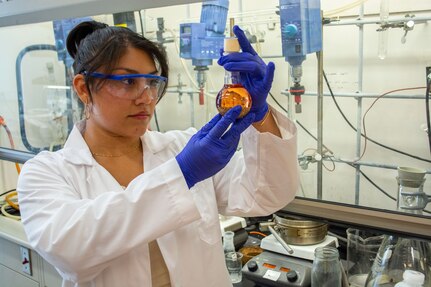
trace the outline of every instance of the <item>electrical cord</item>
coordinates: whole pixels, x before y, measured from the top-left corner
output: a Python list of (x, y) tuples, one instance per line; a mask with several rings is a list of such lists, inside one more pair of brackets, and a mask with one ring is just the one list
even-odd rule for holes
[(402, 91), (419, 89), (423, 89), (425, 87), (415, 87), (411, 88), (403, 88), (390, 91), (383, 94), (377, 97), (368, 108), (365, 112), (362, 119), (362, 123), (364, 132), (364, 147), (363, 151), (358, 159), (354, 161), (358, 161), (361, 160), (364, 155), (366, 151), (367, 145), (367, 140), (368, 138), (366, 134), (366, 130), (365, 119), (368, 113), (377, 101), (383, 97), (389, 94), (396, 92)]
[(429, 144), (430, 152), (431, 154), (431, 123), (430, 116), (429, 101), (431, 85), (431, 74), (429, 75), (428, 75), (426, 92), (425, 99), (426, 114), (427, 124), (427, 132)]
[(5, 209), (8, 207), (10, 207), (10, 205), (6, 203), (2, 205), (0, 211), (1, 209), (1, 212), (4, 216), (12, 219), (17, 220), (19, 221), (21, 218), (20, 216), (14, 215), (10, 213)]
[[(317, 141), (317, 138), (306, 128), (302, 125), (302, 123), (297, 120), (294, 121), (309, 135), (315, 140)], [(276, 99), (272, 94), (270, 91), (269, 94), (270, 96), (276, 104), (287, 114), (288, 114), (288, 112)], [(327, 147), (326, 145), (322, 144), (322, 145), (329, 153), (333, 154), (332, 150)]]
[(2, 214), (6, 217), (16, 220), (20, 220), (21, 218), (20, 216), (15, 214), (19, 214), (19, 207), (15, 202), (11, 200), (11, 196), (12, 197), (17, 195), (16, 189), (12, 189), (0, 194), (0, 196), (2, 196), (6, 195), (3, 202), (2, 200), (0, 203), (1, 205), (0, 210), (0, 214)]
[(19, 210), (19, 204), (18, 204), (10, 198), (15, 197), (17, 197), (17, 191), (13, 191), (11, 192), (5, 196), (5, 200), (9, 206), (10, 205), (13, 208), (17, 210)]
[(323, 11), (323, 13), (324, 17), (335, 16), (342, 13), (343, 12), (354, 8), (360, 5), (361, 5), (367, 1), (369, 0), (358, 0), (351, 3), (335, 9), (327, 11)]
[(0, 196), (2, 196), (14, 191), (16, 191), (16, 189), (11, 189), (5, 192), (0, 194)]
[[(359, 168), (359, 172), (364, 176), (364, 178), (368, 181), (381, 192), (388, 197), (393, 200), (396, 201), (396, 198), (395, 198), (390, 195), (380, 187), (372, 180), (361, 170)], [(317, 138), (309, 131), (298, 121), (296, 121), (301, 128), (314, 139), (317, 141)], [(287, 113), (287, 111), (275, 98), (272, 94), (273, 93), (269, 93), (269, 94), (271, 97), (280, 108)], [(354, 164), (346, 163), (352, 167), (356, 168)], [(431, 214), (431, 212), (427, 210), (424, 209), (423, 212), (425, 212)], [(331, 95), (333, 95), (332, 92), (331, 90)], [(340, 112), (342, 112), (341, 109)], [(323, 146), (326, 148), (324, 145)], [(332, 155), (332, 150), (331, 153)]]
[(256, 231), (252, 231), (248, 233), (250, 234), (259, 235), (263, 237), (266, 237), (267, 235), (261, 232)]
[[(368, 181), (381, 192), (388, 197), (393, 200), (395, 201), (398, 200), (385, 191), (380, 187), (372, 180), (361, 170), (359, 168), (359, 171), (364, 178)], [(356, 168), (356, 166), (355, 165), (350, 163), (345, 163), (354, 168)]]
[[(194, 87), (195, 89), (200, 90), (200, 88), (198, 84), (193, 78), (193, 76), (191, 75), (186, 63), (184, 59), (180, 57), (179, 56), (180, 62), (189, 80)], [(167, 31), (171, 34), (173, 39), (174, 39), (174, 44), (177, 54), (180, 55), (180, 45), (178, 42), (176, 35), (174, 31), (170, 29), (165, 30)], [(206, 92), (203, 93), (207, 96), (215, 99), (217, 95)]]
[(157, 114), (156, 109), (154, 111), (154, 118), (157, 130), (158, 131), (160, 132), (160, 127), (159, 126)]
[[(6, 124), (6, 123), (3, 117), (1, 115), (0, 118), (0, 125), (5, 129), (6, 133), (7, 133), (11, 148), (14, 149), (15, 149), (15, 147), (12, 135), (10, 130)], [(15, 163), (15, 166), (18, 174), (20, 174), (21, 170), (19, 164), (17, 163)]]
[[(422, 161), (429, 162), (431, 163), (431, 160), (425, 159), (418, 156), (413, 155), (396, 149), (380, 143), (368, 137), (367, 137), (362, 133), (361, 132), (361, 136), (365, 138), (365, 136), (368, 141), (373, 142), (373, 143), (382, 147), (390, 150)], [(337, 100), (336, 100), (331, 87), (324, 71), (323, 70), (323, 75), (328, 88), (330, 92), (332, 98), (338, 110), (346, 122), (353, 130), (357, 132), (357, 129), (352, 125), (343, 112), (338, 104)]]
[[(361, 170), (359, 170), (360, 172), (364, 177), (366, 179), (374, 186), (380, 191), (387, 196), (393, 200), (397, 200), (395, 198), (390, 195), (381, 188), (373, 181)], [(297, 121), (296, 121), (301, 128), (314, 139), (317, 141), (317, 138), (300, 123)], [(269, 93), (270, 95), (279, 107), (286, 112), (288, 111), (274, 98), (274, 96), (270, 93)], [(355, 165), (349, 163), (345, 163), (353, 167), (355, 167)]]

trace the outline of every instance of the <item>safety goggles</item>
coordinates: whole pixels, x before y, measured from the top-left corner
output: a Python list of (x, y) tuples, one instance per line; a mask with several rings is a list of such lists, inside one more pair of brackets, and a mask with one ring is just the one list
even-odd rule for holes
[(117, 97), (129, 100), (135, 100), (142, 96), (144, 92), (151, 97), (152, 101), (158, 100), (162, 95), (167, 81), (167, 78), (161, 76), (150, 74), (135, 74), (113, 75), (105, 74), (96, 72), (92, 73), (83, 72), (83, 75), (104, 80), (103, 87), (107, 89), (108, 92)]

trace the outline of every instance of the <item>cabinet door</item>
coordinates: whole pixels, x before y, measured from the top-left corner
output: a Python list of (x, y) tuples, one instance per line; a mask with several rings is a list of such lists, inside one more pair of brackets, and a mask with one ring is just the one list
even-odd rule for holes
[(44, 279), (45, 287), (58, 287), (62, 286), (62, 278), (53, 266), (44, 260), (43, 261), (43, 267)]
[(30, 257), (32, 274), (30, 275), (24, 272), (23, 271), (21, 255), (20, 249), (20, 245), (0, 237), (0, 264), (7, 267), (12, 270), (34, 281), (41, 282), (42, 275), (41, 277), (40, 256), (34, 251), (29, 249)]
[(8, 268), (0, 264), (0, 270), (1, 286), (4, 287), (39, 287), (39, 283)]

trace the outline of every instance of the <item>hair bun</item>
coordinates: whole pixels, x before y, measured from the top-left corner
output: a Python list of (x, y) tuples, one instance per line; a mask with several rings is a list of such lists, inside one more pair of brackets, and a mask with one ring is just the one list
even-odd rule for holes
[(66, 45), (68, 52), (74, 60), (77, 53), (77, 52), (82, 40), (86, 37), (94, 32), (94, 31), (108, 27), (108, 25), (104, 23), (102, 23), (95, 21), (86, 21), (77, 25), (72, 29), (68, 35), (66, 42)]

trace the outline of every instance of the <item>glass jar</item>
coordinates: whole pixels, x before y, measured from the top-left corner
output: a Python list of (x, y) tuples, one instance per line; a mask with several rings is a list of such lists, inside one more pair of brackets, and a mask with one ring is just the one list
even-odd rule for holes
[(334, 247), (324, 246), (326, 247), (319, 247), (315, 249), (315, 255), (312, 268), (311, 287), (341, 287), (342, 280), (342, 276), (338, 250)]

